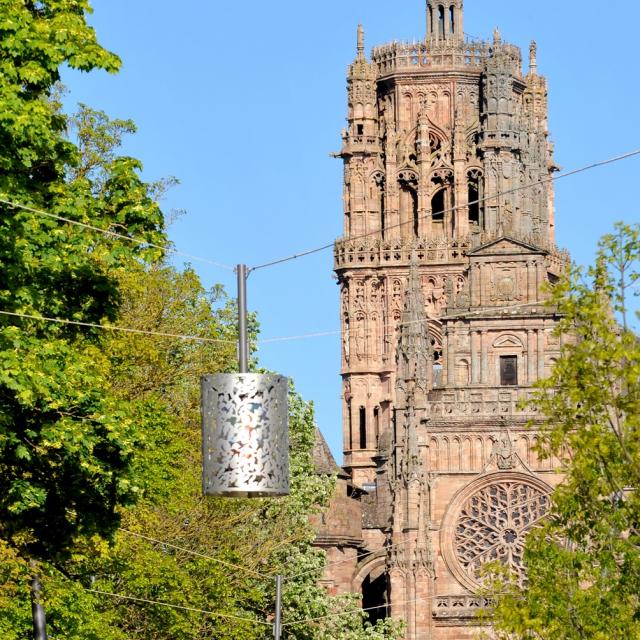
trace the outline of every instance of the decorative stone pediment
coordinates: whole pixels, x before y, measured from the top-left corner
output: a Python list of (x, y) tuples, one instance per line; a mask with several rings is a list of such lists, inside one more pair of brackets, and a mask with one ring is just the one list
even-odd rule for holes
[(473, 257), (483, 257), (511, 255), (548, 255), (547, 251), (542, 249), (505, 235), (468, 252), (468, 256)]
[(524, 345), (516, 336), (510, 335), (502, 336), (495, 341), (494, 346), (496, 348), (511, 348), (524, 349)]

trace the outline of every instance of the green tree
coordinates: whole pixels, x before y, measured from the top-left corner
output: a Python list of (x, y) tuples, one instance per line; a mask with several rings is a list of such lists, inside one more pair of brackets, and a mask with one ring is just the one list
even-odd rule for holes
[(640, 496), (636, 490), (640, 485), (640, 342), (629, 321), (633, 314), (633, 297), (640, 274), (640, 227), (617, 224), (615, 232), (602, 238), (595, 266), (585, 271), (576, 269), (553, 290), (553, 301), (562, 317), (558, 331), (571, 338), (550, 378), (541, 384), (532, 405), (544, 416), (545, 427), (541, 453), (565, 458), (565, 480), (554, 493), (551, 517), (528, 537), (525, 556), (529, 581), (523, 591), (501, 578), (492, 585), (498, 594), (495, 613), (496, 636), (504, 638), (558, 640), (599, 640), (640, 638)]
[[(314, 535), (308, 517), (325, 503), (332, 490), (332, 480), (315, 476), (311, 454), (314, 435), (313, 408), (291, 391), (292, 496), (280, 501), (240, 501), (204, 500), (200, 490), (199, 375), (235, 369), (235, 310), (220, 288), (206, 293), (192, 269), (179, 271), (163, 263), (155, 246), (166, 243), (158, 200), (168, 183), (146, 184), (140, 177), (141, 163), (118, 154), (122, 136), (135, 130), (130, 121), (112, 121), (104, 114), (84, 106), (73, 119), (63, 115), (58, 97), (59, 68), (65, 64), (77, 69), (117, 71), (119, 59), (101, 47), (86, 22), (87, 0), (5, 0), (0, 5), (0, 201), (0, 311), (37, 316), (60, 317), (91, 324), (110, 322), (141, 329), (198, 335), (221, 341), (207, 343), (108, 333), (96, 329), (0, 316), (0, 634), (7, 640), (22, 640), (30, 634), (29, 557), (40, 557), (51, 635), (69, 640), (120, 640), (140, 636), (162, 640), (219, 639), (250, 640), (270, 637), (269, 621), (274, 607), (274, 575), (303, 574), (285, 585), (285, 612), (289, 637), (320, 640), (337, 637), (353, 640), (395, 637), (392, 623), (368, 629), (353, 599), (332, 599), (316, 585), (325, 556), (311, 546)], [(130, 243), (9, 205), (14, 202), (137, 239)], [(101, 595), (96, 590), (185, 606), (175, 609)], [(153, 543), (140, 535), (172, 544)], [(202, 553), (199, 557), (175, 547)]]
[[(158, 258), (158, 252), (93, 232), (5, 204), (15, 202), (157, 244), (165, 242), (162, 213), (153, 197), (153, 187), (141, 181), (138, 161), (118, 156), (107, 158), (98, 181), (95, 172), (81, 172), (82, 149), (67, 137), (68, 122), (55, 96), (61, 65), (87, 71), (100, 68), (115, 73), (120, 60), (100, 46), (85, 19), (90, 7), (85, 0), (4, 0), (0, 7), (0, 104), (0, 238), (0, 311), (63, 318), (96, 324), (115, 319), (119, 314), (121, 273), (133, 264)], [(136, 475), (134, 460), (140, 432), (140, 412), (110, 392), (108, 384), (109, 361), (104, 352), (105, 337), (102, 331), (6, 317), (0, 317), (0, 536), (26, 555), (54, 559), (65, 556), (78, 537), (111, 536), (119, 524), (118, 506), (135, 503), (143, 491), (143, 479)], [(150, 415), (147, 429), (160, 428)]]
[[(108, 385), (119, 398), (149, 414), (161, 428), (146, 431), (138, 441), (135, 462), (138, 473), (148, 478), (139, 504), (122, 512), (122, 530), (115, 535), (113, 547), (93, 538), (75, 546), (73, 557), (55, 567), (45, 565), (44, 587), (51, 635), (69, 640), (117, 640), (139, 636), (163, 640), (189, 640), (197, 638), (260, 640), (270, 637), (269, 621), (274, 611), (274, 579), (277, 574), (300, 576), (285, 583), (284, 621), (297, 624), (313, 617), (321, 620), (287, 627), (287, 637), (323, 640), (337, 637), (352, 640), (395, 638), (390, 622), (373, 630), (364, 625), (358, 602), (351, 598), (332, 599), (316, 584), (325, 562), (323, 553), (311, 546), (315, 535), (308, 518), (322, 506), (333, 490), (333, 481), (314, 474), (312, 455), (315, 431), (312, 407), (292, 391), (290, 408), (292, 495), (284, 500), (228, 500), (204, 499), (201, 494), (200, 467), (199, 379), (202, 374), (236, 369), (236, 309), (219, 288), (207, 293), (192, 269), (179, 271), (167, 265), (139, 266), (122, 274), (119, 325), (150, 331), (198, 335), (222, 342), (203, 343), (142, 335), (112, 334), (104, 348), (110, 362)], [(20, 640), (29, 629), (28, 567), (18, 557), (8, 555), (0, 565), (0, 599), (0, 629), (8, 640)], [(210, 615), (112, 598), (85, 591), (83, 587), (214, 612)], [(216, 558), (239, 569), (144, 539), (141, 535)]]

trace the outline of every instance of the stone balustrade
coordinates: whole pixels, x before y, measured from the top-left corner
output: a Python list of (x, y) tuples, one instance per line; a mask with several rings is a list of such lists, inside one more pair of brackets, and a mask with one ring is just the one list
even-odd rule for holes
[(336, 242), (334, 250), (335, 269), (354, 268), (354, 267), (371, 268), (396, 265), (410, 265), (414, 250), (419, 264), (439, 264), (464, 263), (466, 251), (471, 247), (470, 242), (466, 240), (447, 240), (443, 239), (412, 241), (394, 240), (382, 241), (365, 237), (357, 240), (341, 239)]
[(446, 418), (466, 418), (471, 417), (499, 418), (503, 416), (535, 416), (534, 410), (529, 408), (522, 408), (521, 404), (527, 401), (535, 391), (531, 388), (485, 387), (466, 387), (466, 388), (442, 390), (436, 389), (430, 395), (430, 400), (427, 404), (427, 412), (433, 419)]
[(480, 613), (484, 610), (490, 609), (492, 605), (491, 600), (483, 597), (468, 595), (463, 595), (459, 596), (448, 596), (436, 597), (432, 613), (434, 619), (444, 621), (454, 619), (463, 619), (478, 618)]
[[(409, 265), (414, 251), (420, 264), (464, 263), (467, 250), (480, 246), (498, 238), (498, 233), (473, 234), (466, 238), (448, 240), (444, 238), (435, 239), (405, 240), (399, 239), (381, 240), (373, 236), (367, 236), (357, 239), (341, 238), (337, 240), (334, 249), (334, 269), (355, 268), (374, 268), (395, 265)], [(565, 271), (571, 260), (567, 251), (545, 242), (543, 238), (519, 234), (510, 234), (515, 239), (542, 248), (548, 252), (548, 265), (551, 271), (559, 274)]]
[(457, 66), (481, 69), (490, 52), (490, 44), (483, 42), (467, 42), (462, 45), (447, 43), (428, 45), (424, 42), (417, 42), (409, 43), (397, 41), (375, 48), (372, 54), (372, 60), (381, 76), (396, 72), (409, 72), (421, 67), (445, 67)]

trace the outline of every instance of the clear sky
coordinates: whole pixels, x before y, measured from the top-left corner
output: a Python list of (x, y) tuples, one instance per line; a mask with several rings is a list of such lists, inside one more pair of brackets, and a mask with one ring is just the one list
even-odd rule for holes
[[(182, 182), (167, 197), (165, 208), (187, 211), (169, 230), (177, 249), (232, 265), (243, 262), (252, 266), (333, 241), (342, 231), (342, 164), (328, 155), (338, 149), (346, 112), (345, 71), (355, 54), (356, 25), (365, 24), (368, 47), (393, 40), (423, 39), (425, 0), (346, 0), (300, 1), (92, 0), (95, 12), (91, 19), (103, 44), (123, 57), (123, 69), (119, 75), (65, 73), (70, 103), (84, 102), (115, 117), (134, 119), (140, 132), (128, 140), (124, 151), (143, 160), (147, 180), (173, 175)], [(558, 163), (567, 170), (640, 147), (638, 40), (640, 2), (623, 0), (613, 3), (590, 0), (465, 0), (465, 30), (474, 37), (488, 38), (498, 25), (505, 39), (527, 49), (532, 37), (538, 41), (540, 72), (549, 78), (552, 134)], [(338, 330), (338, 291), (332, 276), (332, 252), (327, 251), (250, 275), (248, 304), (259, 313), (264, 338)], [(638, 194), (640, 159), (634, 159), (557, 183), (558, 244), (569, 249), (577, 262), (589, 262), (599, 236), (609, 230), (615, 220), (640, 221)], [(335, 336), (262, 346), (259, 355), (263, 366), (293, 377), (300, 392), (316, 404), (317, 420), (337, 457), (341, 449), (340, 340)], [(235, 293), (234, 274), (193, 263), (207, 286), (220, 282)]]

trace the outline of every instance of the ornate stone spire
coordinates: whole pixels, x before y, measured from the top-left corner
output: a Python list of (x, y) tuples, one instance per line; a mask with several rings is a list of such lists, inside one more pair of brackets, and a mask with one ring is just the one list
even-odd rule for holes
[(357, 56), (359, 60), (365, 60), (365, 33), (363, 25), (359, 23), (357, 31)]
[(397, 388), (404, 393), (404, 404), (412, 404), (423, 407), (426, 396), (432, 385), (432, 352), (431, 339), (425, 312), (425, 306), (415, 253), (413, 254), (411, 265), (408, 286), (405, 298), (404, 309), (397, 351)]
[(538, 67), (537, 62), (537, 44), (535, 40), (531, 42), (530, 47), (529, 72), (532, 75), (537, 75), (537, 71)]

